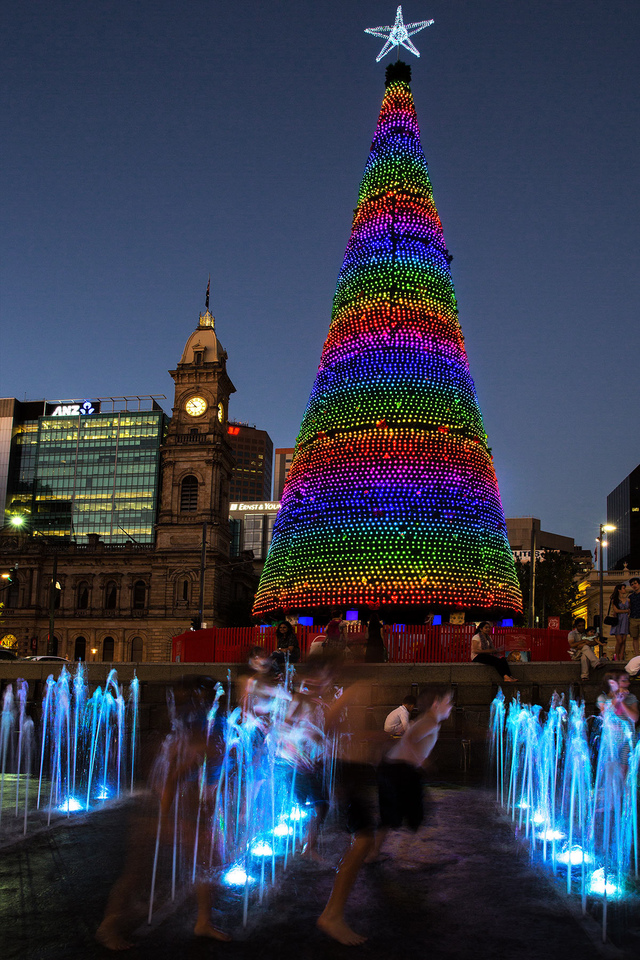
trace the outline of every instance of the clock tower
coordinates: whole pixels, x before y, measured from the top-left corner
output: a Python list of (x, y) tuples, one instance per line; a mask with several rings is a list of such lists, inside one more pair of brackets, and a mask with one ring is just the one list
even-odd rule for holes
[(212, 554), (222, 559), (228, 559), (230, 538), (228, 521), (229, 489), (234, 460), (227, 438), (228, 396), (236, 391), (226, 371), (227, 355), (215, 333), (215, 319), (206, 305), (205, 314), (200, 314), (197, 328), (188, 338), (176, 370), (169, 371), (175, 383), (173, 412), (162, 449), (162, 478), (160, 506), (157, 529), (157, 549), (162, 550), (192, 552), (201, 546), (203, 523), (207, 522), (207, 545)]

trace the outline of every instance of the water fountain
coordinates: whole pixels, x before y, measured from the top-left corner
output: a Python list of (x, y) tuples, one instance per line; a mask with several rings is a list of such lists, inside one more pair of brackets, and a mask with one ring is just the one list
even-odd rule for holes
[[(5, 832), (15, 833), (16, 824), (20, 819), (23, 835), (28, 831), (31, 816), (39, 824), (41, 815), (45, 814), (47, 824), (57, 815), (89, 810), (111, 798), (133, 789), (138, 728), (138, 705), (139, 689), (137, 677), (131, 682), (126, 700), (115, 670), (110, 671), (104, 689), (98, 686), (90, 697), (84, 665), (79, 662), (73, 676), (64, 666), (56, 680), (51, 674), (47, 679), (41, 705), (29, 704), (27, 681), (20, 679), (6, 686), (3, 697), (0, 724), (0, 822)], [(15, 804), (7, 804), (8, 792), (15, 789)], [(38, 722), (30, 715), (30, 711), (39, 714)]]
[[(243, 920), (246, 924), (250, 898), (254, 892), (261, 903), (267, 886), (275, 882), (278, 867), (285, 869), (290, 858), (303, 846), (313, 809), (297, 802), (295, 789), (296, 763), (302, 752), (296, 736), (311, 736), (322, 742), (323, 756), (326, 744), (322, 730), (310, 724), (305, 734), (286, 721), (291, 701), (291, 674), (288, 670), (283, 684), (273, 686), (268, 706), (257, 715), (224, 705), (222, 687), (218, 683), (204, 723), (189, 710), (180, 712), (171, 701), (172, 729), (161, 749), (151, 778), (152, 792), (158, 799), (158, 816), (147, 922), (152, 921), (164, 847), (166, 864), (171, 876), (165, 880), (173, 900), (180, 881), (190, 884), (217, 879), (226, 885), (237, 889), (243, 898)], [(332, 743), (328, 744), (329, 758), (335, 751)], [(326, 773), (329, 778), (332, 764), (328, 761)], [(207, 730), (203, 739), (199, 730)]]
[[(179, 886), (217, 879), (240, 892), (245, 923), (251, 896), (255, 894), (260, 902), (277, 873), (304, 844), (314, 809), (297, 801), (295, 786), (297, 765), (312, 755), (325, 757), (326, 787), (330, 788), (337, 745), (313, 722), (291, 724), (286, 717), (292, 702), (293, 670), (287, 667), (282, 683), (273, 684), (263, 712), (258, 714), (230, 708), (230, 679), (225, 697), (222, 685), (216, 685), (203, 712), (203, 701), (185, 700), (176, 705), (172, 689), (167, 692), (171, 727), (154, 764), (146, 797), (157, 819), (148, 914), (150, 923), (159, 886), (174, 900)], [(40, 704), (29, 703), (27, 682), (19, 680), (4, 690), (0, 723), (0, 824), (5, 840), (74, 815), (98, 809), (107, 801), (134, 789), (140, 687), (135, 676), (127, 692), (118, 683), (116, 671), (111, 669), (104, 685), (90, 691), (83, 663), (79, 663), (72, 674), (64, 666), (58, 677), (48, 676)], [(161, 875), (166, 861), (170, 875)]]
[(579, 890), (584, 913), (590, 896), (602, 899), (602, 937), (606, 941), (608, 901), (629, 895), (633, 876), (638, 877), (638, 776), (640, 749), (629, 724), (623, 724), (610, 707), (606, 707), (601, 718), (594, 718), (591, 742), (584, 703), (570, 699), (566, 709), (563, 698), (555, 694), (546, 713), (537, 705), (521, 704), (517, 696), (507, 707), (501, 691), (492, 703), (490, 730), (492, 750), (496, 766), (496, 798), (509, 812), (518, 834), (528, 842), (532, 856), (539, 856), (555, 873), (566, 870), (566, 892)]

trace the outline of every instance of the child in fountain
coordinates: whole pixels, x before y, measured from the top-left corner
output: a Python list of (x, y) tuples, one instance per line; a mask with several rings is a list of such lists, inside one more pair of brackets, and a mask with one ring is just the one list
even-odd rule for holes
[(612, 672), (605, 674), (605, 690), (598, 696), (597, 703), (602, 718), (608, 713), (611, 730), (612, 743), (610, 747), (615, 753), (614, 759), (620, 762), (623, 767), (622, 773), (626, 775), (626, 769), (631, 748), (635, 745), (635, 730), (640, 714), (638, 701), (635, 695), (630, 692), (630, 678), (626, 672)]
[(362, 865), (373, 847), (375, 823), (374, 811), (370, 796), (370, 786), (375, 770), (363, 752), (363, 744), (368, 740), (364, 722), (365, 712), (358, 706), (372, 702), (371, 683), (359, 680), (346, 687), (343, 694), (328, 710), (326, 716), (326, 730), (336, 736), (337, 758), (335, 769), (336, 797), (339, 810), (351, 835), (351, 843), (338, 864), (331, 894), (323, 911), (317, 921), (317, 926), (330, 937), (345, 945), (360, 945), (367, 939), (352, 930), (346, 922), (344, 913), (347, 901)]
[(175, 712), (171, 732), (165, 739), (151, 776), (152, 795), (159, 803), (159, 820), (156, 806), (137, 822), (137, 830), (131, 833), (125, 868), (111, 891), (103, 920), (96, 933), (96, 939), (108, 949), (119, 952), (133, 946), (124, 935), (132, 925), (132, 905), (145, 886), (154, 860), (154, 843), (179, 843), (188, 863), (194, 865), (197, 914), (194, 931), (197, 936), (223, 941), (232, 939), (211, 924), (211, 862), (215, 863), (219, 838), (216, 834), (213, 815), (224, 747), (222, 728), (224, 720), (218, 712), (210, 712), (214, 701), (214, 684), (208, 677), (184, 677), (175, 690)]
[(390, 829), (399, 829), (405, 823), (415, 833), (424, 821), (422, 770), (437, 741), (441, 725), (450, 715), (452, 708), (452, 689), (446, 686), (430, 685), (418, 698), (418, 717), (411, 722), (402, 736), (388, 747), (386, 754), (378, 768), (378, 778), (380, 813), (380, 826), (376, 833), (374, 848), (368, 858), (369, 862), (376, 859)]

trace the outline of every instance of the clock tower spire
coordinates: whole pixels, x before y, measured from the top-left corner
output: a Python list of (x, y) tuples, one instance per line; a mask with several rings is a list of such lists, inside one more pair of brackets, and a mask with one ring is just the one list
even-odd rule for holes
[(173, 412), (162, 449), (163, 473), (157, 535), (158, 548), (191, 551), (201, 540), (203, 523), (207, 522), (209, 545), (216, 548), (222, 556), (228, 558), (229, 548), (228, 509), (230, 479), (234, 463), (231, 448), (227, 440), (228, 398), (236, 390), (226, 371), (227, 354), (216, 335), (214, 318), (209, 309), (208, 287), (205, 311), (199, 315), (198, 325), (188, 338), (176, 369), (170, 372), (175, 384)]

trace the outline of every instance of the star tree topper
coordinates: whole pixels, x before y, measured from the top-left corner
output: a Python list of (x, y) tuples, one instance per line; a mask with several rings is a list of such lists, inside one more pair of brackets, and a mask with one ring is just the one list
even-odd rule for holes
[(395, 24), (391, 26), (379, 26), (372, 28), (366, 28), (364, 32), (386, 40), (385, 44), (376, 59), (377, 63), (393, 48), (402, 46), (420, 58), (420, 53), (411, 41), (410, 37), (433, 24), (434, 20), (423, 21), (409, 24), (403, 22), (402, 8), (400, 4), (397, 8)]

